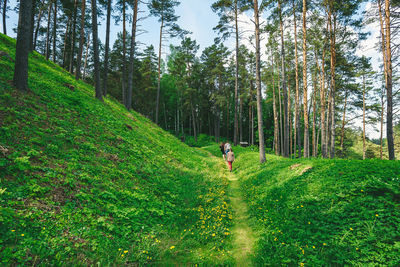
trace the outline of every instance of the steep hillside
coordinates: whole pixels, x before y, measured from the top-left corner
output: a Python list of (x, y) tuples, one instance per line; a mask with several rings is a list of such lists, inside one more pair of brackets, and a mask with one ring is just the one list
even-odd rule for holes
[[(239, 177), (242, 190), (248, 204), (253, 227), (259, 234), (254, 262), (258, 266), (304, 266), (400, 266), (400, 161), (361, 160), (323, 160), (319, 159), (309, 160), (302, 159), (294, 160), (268, 155), (266, 163), (261, 166), (258, 162), (258, 153), (238, 148), (234, 150), (238, 159), (234, 164), (235, 174)], [(211, 147), (210, 150), (217, 154), (217, 150)]]
[(231, 262), (232, 258), (227, 251), (229, 247), (231, 215), (226, 194), (227, 181), (216, 168), (218, 161), (206, 152), (190, 148), (137, 113), (126, 111), (119, 103), (107, 98), (104, 103), (94, 99), (94, 88), (84, 83), (76, 80), (67, 72), (35, 53), (30, 56), (30, 69), (29, 85), (31, 92), (24, 94), (17, 91), (11, 85), (15, 52), (15, 41), (5, 36), (0, 34), (0, 219), (0, 265), (32, 265), (44, 264), (73, 265), (166, 264), (225, 264)]

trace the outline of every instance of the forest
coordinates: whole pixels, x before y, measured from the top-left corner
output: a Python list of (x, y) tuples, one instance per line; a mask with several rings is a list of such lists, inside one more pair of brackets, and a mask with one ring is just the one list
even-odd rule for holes
[[(26, 265), (72, 265), (241, 266), (400, 265), (400, 194), (399, 187), (400, 127), (399, 112), (400, 0), (211, 0), (200, 3), (210, 13), (203, 17), (216, 16), (211, 45), (205, 46), (203, 40), (197, 39), (194, 25), (181, 22), (182, 6), (193, 0), (20, 0), (0, 0), (1, 27), (0, 42), (0, 251), (0, 263), (5, 266)], [(229, 172), (218, 145), (230, 142), (235, 153), (233, 172)], [(151, 32), (155, 37), (155, 44), (146, 39)], [(201, 28), (209, 24), (200, 20)]]

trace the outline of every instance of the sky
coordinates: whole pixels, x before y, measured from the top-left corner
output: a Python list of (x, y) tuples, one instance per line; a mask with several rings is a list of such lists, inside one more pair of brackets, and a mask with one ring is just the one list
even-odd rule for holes
[[(218, 35), (213, 29), (218, 23), (219, 19), (217, 15), (212, 11), (211, 6), (215, 0), (181, 0), (181, 4), (176, 9), (176, 13), (179, 17), (178, 24), (186, 30), (193, 33), (189, 36), (201, 46), (198, 52), (198, 57), (206, 47), (211, 46)], [(145, 4), (139, 6), (140, 12), (139, 17), (144, 19), (139, 22), (140, 35), (136, 36), (139, 43), (139, 48), (143, 49), (150, 44), (154, 45), (155, 51), (158, 51), (160, 23), (153, 17), (148, 17), (149, 13)], [(375, 24), (369, 26), (366, 30), (372, 33), (367, 40), (363, 41), (357, 52), (358, 55), (365, 55), (372, 58), (372, 62), (374, 67), (377, 72), (380, 65), (380, 54), (375, 50), (374, 46), (379, 35), (379, 25)], [(7, 31), (8, 35), (15, 38), (16, 34), (12, 30), (17, 27), (18, 17), (15, 12), (11, 11), (8, 13), (7, 26)], [(251, 14), (243, 14), (240, 19), (242, 28), (249, 32), (245, 34), (248, 38), (254, 29), (254, 24), (251, 23)], [(110, 39), (112, 45), (117, 37), (118, 32), (122, 32), (122, 22), (118, 25), (112, 20), (111, 34)], [(162, 57), (165, 58), (169, 50), (169, 44), (177, 45), (181, 41), (177, 38), (172, 39), (166, 39), (163, 46), (163, 53)], [(105, 18), (100, 19), (99, 37), (105, 44)], [(369, 127), (367, 130), (369, 138), (378, 138), (380, 134)], [(233, 51), (234, 48), (234, 39), (228, 39), (224, 44)], [(261, 43), (263, 59), (266, 59), (265, 50), (265, 38)], [(9, 4), (12, 10), (18, 2), (15, 0), (10, 0)], [(242, 41), (251, 51), (255, 48), (247, 41)], [(363, 10), (370, 8), (369, 3), (363, 6)], [(265, 15), (261, 18), (261, 22), (266, 20)], [(356, 126), (360, 127), (361, 123), (357, 121)], [(127, 25), (127, 30), (130, 31), (130, 25)], [(128, 14), (133, 13), (129, 9)], [(119, 15), (115, 13), (112, 15)]]

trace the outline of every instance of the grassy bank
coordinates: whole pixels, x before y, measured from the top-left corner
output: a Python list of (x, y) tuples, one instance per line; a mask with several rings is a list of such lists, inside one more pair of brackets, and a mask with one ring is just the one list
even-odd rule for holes
[(302, 265), (309, 266), (354, 265), (359, 266), (376, 265), (396, 266), (400, 264), (400, 162), (369, 160), (364, 161), (350, 160), (324, 160), (320, 159), (308, 160), (291, 160), (267, 154), (267, 162), (261, 166), (258, 162), (258, 153), (239, 148), (235, 150), (238, 158), (234, 165), (236, 174), (240, 179), (242, 189), (248, 204), (252, 225), (260, 234), (255, 253), (254, 263), (259, 266)]
[(192, 149), (135, 112), (127, 112), (119, 103), (107, 98), (102, 102), (95, 99), (93, 87), (76, 80), (64, 70), (35, 53), (30, 55), (29, 74), (29, 85), (31, 92), (24, 94), (17, 91), (11, 85), (13, 74), (15, 51), (15, 41), (0, 34), (0, 51), (7, 53), (0, 58), (0, 202), (0, 265), (31, 265), (46, 264), (50, 265), (171, 264), (222, 264), (232, 262), (232, 257), (227, 252), (229, 248), (231, 217), (226, 191), (227, 181), (216, 169), (218, 162), (203, 151)]

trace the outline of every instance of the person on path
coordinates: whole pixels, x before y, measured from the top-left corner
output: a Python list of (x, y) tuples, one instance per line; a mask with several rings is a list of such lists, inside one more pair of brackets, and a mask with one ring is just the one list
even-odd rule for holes
[(220, 147), (219, 145), (222, 155), (222, 156), (225, 161), (225, 150), (224, 146), (225, 148), (225, 143), (221, 143)]
[(230, 149), (227, 154), (227, 160), (230, 172), (232, 172), (232, 163), (234, 162), (235, 158), (234, 154), (232, 149)]
[(225, 143), (224, 147), (225, 153), (226, 156), (231, 149), (231, 145), (229, 143)]

